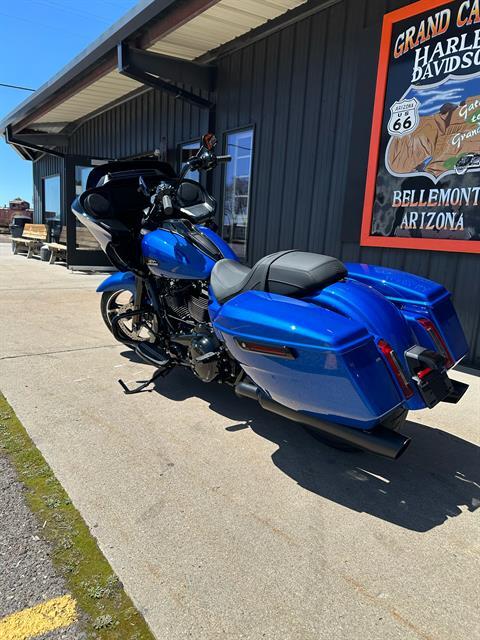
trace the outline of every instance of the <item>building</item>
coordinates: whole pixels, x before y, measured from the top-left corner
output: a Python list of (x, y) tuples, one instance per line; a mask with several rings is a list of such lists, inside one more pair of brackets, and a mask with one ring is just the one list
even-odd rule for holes
[(9, 202), (8, 206), (0, 207), (0, 227), (8, 227), (15, 215), (20, 215), (28, 217), (32, 220), (33, 211), (30, 207), (30, 203), (18, 197)]
[[(480, 366), (480, 220), (477, 207), (480, 190), (475, 180), (480, 162), (480, 144), (470, 135), (478, 109), (467, 112), (474, 100), (476, 74), (480, 75), (479, 41), (473, 41), (478, 21), (474, 2), (427, 0), (241, 0), (157, 0), (139, 5), (0, 123), (6, 138), (33, 167), (35, 222), (53, 215), (67, 224), (68, 264), (73, 267), (104, 264), (105, 256), (76, 240), (76, 223), (69, 206), (94, 164), (110, 159), (156, 156), (179, 167), (207, 130), (215, 130), (222, 153), (231, 153), (233, 162), (204, 179), (219, 203), (218, 220), (224, 236), (249, 264), (270, 252), (293, 247), (337, 256), (346, 261), (368, 262), (406, 270), (440, 282), (451, 291), (471, 347), (469, 362)], [(458, 67), (446, 48), (461, 30), (465, 37)], [(456, 135), (459, 142), (450, 155), (445, 151)], [(431, 74), (444, 73), (440, 81)]]

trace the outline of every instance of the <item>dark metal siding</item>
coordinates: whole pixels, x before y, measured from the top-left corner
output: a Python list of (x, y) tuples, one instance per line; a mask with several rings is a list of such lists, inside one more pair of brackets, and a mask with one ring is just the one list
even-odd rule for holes
[(162, 148), (162, 143), (166, 141), (170, 161), (175, 162), (177, 144), (199, 136), (208, 129), (208, 113), (198, 108), (159, 91), (151, 90), (100, 115), (87, 121), (77, 129), (70, 142), (69, 153), (94, 157), (107, 157), (113, 159), (119, 159), (153, 152), (157, 148)]
[[(480, 366), (480, 260), (479, 255), (424, 251), (360, 248), (359, 241), (381, 26), (384, 13), (409, 3), (377, 0), (346, 0), (231, 54), (219, 62), (218, 86), (217, 133), (219, 139), (226, 130), (253, 124), (255, 128), (253, 181), (251, 199), (248, 258), (250, 263), (267, 253), (292, 247), (335, 255), (345, 260), (368, 262), (406, 270), (439, 281), (451, 291), (471, 348), (470, 362)], [(218, 196), (221, 181), (217, 174), (214, 187)]]

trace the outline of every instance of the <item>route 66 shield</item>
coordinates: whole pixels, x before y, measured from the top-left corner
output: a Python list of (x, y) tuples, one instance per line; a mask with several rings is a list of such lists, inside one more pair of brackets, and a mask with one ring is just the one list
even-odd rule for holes
[(419, 123), (419, 110), (420, 102), (415, 98), (406, 100), (396, 101), (390, 108), (391, 116), (387, 125), (388, 132), (393, 136), (402, 136), (410, 133), (416, 129)]

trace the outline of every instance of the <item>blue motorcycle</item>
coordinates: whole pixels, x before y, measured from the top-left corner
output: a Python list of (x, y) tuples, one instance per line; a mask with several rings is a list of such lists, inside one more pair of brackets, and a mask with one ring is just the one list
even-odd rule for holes
[(118, 271), (100, 284), (102, 317), (117, 340), (133, 349), (143, 361), (156, 367), (152, 378), (132, 390), (122, 383), (125, 393), (137, 393), (177, 366), (187, 367), (203, 382), (220, 382), (232, 386), (238, 396), (256, 400), (264, 409), (301, 423), (326, 442), (339, 448), (352, 447), (397, 459), (408, 447), (410, 439), (399, 432), (409, 410), (425, 409), (441, 402), (458, 403), (468, 386), (449, 378), (447, 372), (467, 353), (468, 346), (448, 292), (437, 283), (398, 270), (363, 264), (343, 263), (334, 257), (294, 250), (282, 251), (264, 257), (251, 268), (240, 262), (228, 244), (214, 230), (215, 201), (200, 184), (186, 178), (188, 171), (208, 171), (231, 158), (214, 154), (215, 136), (207, 134), (198, 153), (190, 159), (178, 176), (170, 165), (156, 160), (113, 162), (92, 169), (86, 189), (71, 206), (78, 219), (89, 229)]

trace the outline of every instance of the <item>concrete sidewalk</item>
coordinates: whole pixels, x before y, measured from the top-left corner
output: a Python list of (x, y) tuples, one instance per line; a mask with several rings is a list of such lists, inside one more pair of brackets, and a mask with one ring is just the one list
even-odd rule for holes
[(250, 401), (236, 399), (231, 389), (203, 384), (185, 372), (175, 372), (159, 382), (154, 392), (126, 397), (116, 380), (145, 380), (152, 368), (136, 363), (128, 351), (115, 343), (102, 323), (95, 286), (103, 277), (69, 273), (65, 268), (10, 255), (8, 245), (0, 246), (0, 387), (98, 539), (101, 548), (159, 640), (235, 638), (284, 640), (357, 639), (380, 640), (458, 640), (480, 638), (479, 589), (479, 544), (480, 464), (478, 430), (480, 419), (480, 377), (457, 372), (453, 376), (472, 385), (460, 406), (442, 405), (433, 410), (414, 414), (405, 431), (414, 438), (410, 449), (397, 463), (367, 455), (336, 452), (316, 442), (298, 426), (263, 412)]

